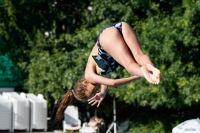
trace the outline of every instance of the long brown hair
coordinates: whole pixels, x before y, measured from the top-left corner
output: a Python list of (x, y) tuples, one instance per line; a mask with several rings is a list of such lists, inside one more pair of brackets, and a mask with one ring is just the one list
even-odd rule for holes
[(82, 82), (86, 79), (82, 78), (78, 80), (74, 86), (73, 90), (67, 91), (58, 102), (58, 107), (54, 120), (56, 122), (60, 122), (63, 116), (64, 116), (64, 112), (65, 110), (68, 106), (71, 101), (72, 101), (73, 97), (73, 96), (77, 99), (81, 101), (86, 101), (88, 98), (85, 94), (86, 87)]

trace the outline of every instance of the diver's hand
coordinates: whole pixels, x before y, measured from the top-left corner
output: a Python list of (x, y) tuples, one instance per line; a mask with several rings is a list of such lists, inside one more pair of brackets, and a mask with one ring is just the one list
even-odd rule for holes
[(101, 102), (102, 102), (105, 97), (106, 94), (99, 92), (101, 93), (95, 93), (97, 94), (88, 100), (88, 104), (91, 104), (91, 106), (95, 105), (96, 103), (98, 108)]

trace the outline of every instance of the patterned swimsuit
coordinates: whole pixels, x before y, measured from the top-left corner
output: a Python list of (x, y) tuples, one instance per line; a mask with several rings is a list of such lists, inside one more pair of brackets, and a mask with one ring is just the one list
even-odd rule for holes
[[(113, 57), (104, 50), (103, 49), (100, 44), (99, 40), (99, 38), (97, 42), (98, 50), (98, 54), (96, 55), (92, 55), (92, 56), (98, 67), (100, 71), (100, 75), (104, 76), (113, 71), (113, 70), (117, 65), (118, 64)], [(114, 27), (119, 31), (122, 36), (122, 24), (123, 23), (120, 22), (116, 23), (106, 28)], [(106, 29), (105, 27), (104, 31)]]

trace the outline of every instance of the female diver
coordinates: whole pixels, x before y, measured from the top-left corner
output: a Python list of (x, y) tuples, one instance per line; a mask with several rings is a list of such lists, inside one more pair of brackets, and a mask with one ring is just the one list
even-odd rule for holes
[[(73, 89), (67, 92), (63, 97), (59, 104), (55, 119), (57, 121), (61, 120), (65, 109), (73, 98), (73, 96), (79, 100), (84, 101), (88, 101), (92, 105), (97, 104), (97, 108), (104, 98), (107, 92), (108, 86), (118, 86), (126, 84), (143, 77), (150, 83), (155, 84), (160, 84), (160, 71), (154, 66), (149, 57), (149, 56), (144, 54), (142, 50), (138, 40), (135, 32), (130, 26), (130, 25), (125, 22), (118, 22), (104, 29), (100, 35), (90, 54), (85, 70), (85, 76), (76, 83)], [(117, 65), (118, 63), (122, 66), (133, 76), (124, 78), (116, 79), (111, 79), (109, 74)], [(99, 91), (100, 87), (102, 89)]]

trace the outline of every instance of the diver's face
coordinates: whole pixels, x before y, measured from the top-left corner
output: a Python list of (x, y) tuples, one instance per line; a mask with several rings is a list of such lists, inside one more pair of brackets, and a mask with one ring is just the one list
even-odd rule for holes
[(99, 90), (100, 88), (100, 84), (93, 84), (86, 81), (86, 82), (82, 84), (86, 85), (86, 89), (85, 94), (88, 98), (92, 98)]

